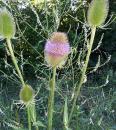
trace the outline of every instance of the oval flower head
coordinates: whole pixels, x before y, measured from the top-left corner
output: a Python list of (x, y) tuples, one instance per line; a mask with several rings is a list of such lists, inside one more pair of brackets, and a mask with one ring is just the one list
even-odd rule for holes
[(69, 53), (70, 53), (70, 47), (68, 39), (66, 34), (61, 32), (55, 32), (51, 35), (50, 39), (48, 39), (46, 43), (44, 52), (45, 54), (45, 58), (48, 64), (53, 67), (59, 67), (63, 65), (64, 65), (65, 62), (67, 58)]
[(21, 90), (20, 93), (20, 100), (26, 105), (32, 102), (34, 98), (34, 91), (31, 86), (30, 86), (26, 84)]
[(1, 9), (3, 10), (0, 10), (0, 33), (1, 37), (10, 39), (14, 37), (15, 33), (16, 29), (15, 31), (15, 24), (14, 19), (11, 13), (5, 9)]
[(109, 8), (109, 1), (107, 0), (92, 0), (92, 1), (88, 10), (88, 17), (87, 17), (89, 25), (91, 26), (95, 26), (98, 27), (102, 25), (105, 21), (107, 17)]

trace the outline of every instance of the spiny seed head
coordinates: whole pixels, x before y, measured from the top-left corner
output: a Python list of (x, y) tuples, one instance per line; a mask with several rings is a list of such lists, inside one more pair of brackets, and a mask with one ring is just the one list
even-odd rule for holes
[(15, 23), (13, 17), (10, 13), (10, 11), (9, 13), (6, 9), (2, 9), (1, 11), (0, 9), (0, 35), (4, 38), (13, 38), (15, 34), (16, 26), (15, 28)]
[(31, 86), (30, 86), (26, 84), (21, 90), (20, 93), (20, 100), (25, 104), (29, 103), (30, 102), (34, 99), (34, 91)]
[(109, 1), (107, 0), (92, 0), (92, 1), (88, 10), (88, 17), (87, 17), (89, 25), (91, 26), (95, 26), (98, 27), (102, 25), (105, 21), (107, 17), (109, 8)]
[(50, 39), (48, 39), (46, 43), (44, 53), (45, 51), (45, 58), (48, 64), (53, 67), (57, 67), (62, 66), (65, 62), (67, 58), (69, 53), (70, 53), (70, 47), (67, 36), (65, 33), (59, 32), (55, 32), (51, 35)]

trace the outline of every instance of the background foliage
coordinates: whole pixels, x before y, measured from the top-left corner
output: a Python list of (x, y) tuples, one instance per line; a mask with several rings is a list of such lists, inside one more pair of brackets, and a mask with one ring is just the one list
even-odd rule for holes
[[(75, 83), (78, 82), (79, 77), (80, 73), (80, 69), (78, 64), (79, 60), (79, 56), (81, 49), (85, 47), (84, 42), (87, 30), (88, 34), (90, 30), (84, 26), (86, 13), (88, 7), (89, 1), (85, 4), (81, 4), (81, 2), (73, 3), (74, 5), (73, 7), (70, 0), (51, 1), (51, 2), (46, 0), (35, 5), (34, 1), (27, 2), (23, 1), (6, 1), (8, 2), (2, 1), (0, 3), (1, 8), (5, 7), (12, 12), (16, 22), (17, 27), (17, 31), (16, 36), (12, 41), (16, 56), (21, 69), (23, 72), (25, 79), (35, 90), (39, 92), (36, 98), (37, 99), (36, 103), (38, 118), (38, 120), (42, 121), (46, 126), (47, 122), (47, 105), (49, 88), (49, 84), (48, 82), (51, 75), (51, 70), (46, 64), (43, 51), (46, 40), (53, 31), (60, 31), (67, 32), (72, 49), (72, 52), (66, 65), (64, 68), (57, 70), (57, 81), (55, 102), (55, 113), (54, 126), (55, 130), (62, 130), (63, 128), (62, 117), (63, 119), (63, 112), (64, 100), (67, 94), (68, 100), (68, 105), (70, 109)], [(78, 101), (76, 109), (74, 115), (73, 120), (70, 127), (74, 130), (116, 130), (116, 112), (115, 114), (116, 106), (116, 93), (115, 89), (116, 81), (116, 36), (116, 20), (114, 19), (116, 15), (116, 3), (114, 0), (110, 0), (110, 10), (108, 20), (113, 13), (113, 22), (107, 27), (112, 29), (102, 30), (98, 28), (97, 34), (94, 45), (94, 49), (96, 47), (99, 41), (102, 34), (104, 33), (104, 37), (101, 46), (96, 50), (92, 53), (91, 57), (90, 66), (88, 70), (88, 76), (87, 81), (82, 89), (82, 92)], [(17, 129), (18, 126), (24, 124), (27, 126), (26, 122), (26, 114), (21, 108), (23, 107), (20, 105), (16, 105), (19, 99), (19, 92), (21, 87), (16, 73), (8, 52), (5, 48), (6, 40), (1, 40), (0, 43), (0, 129), (2, 130)], [(101, 65), (107, 59), (109, 55), (112, 55), (110, 62), (104, 66), (99, 68), (95, 73), (89, 73), (96, 63), (99, 55), (100, 55), (101, 59)], [(84, 49), (80, 59), (83, 59), (79, 62), (82, 62), (85, 56), (85, 52)], [(46, 128), (40, 128), (44, 130)], [(107, 78), (109, 75), (109, 79)]]

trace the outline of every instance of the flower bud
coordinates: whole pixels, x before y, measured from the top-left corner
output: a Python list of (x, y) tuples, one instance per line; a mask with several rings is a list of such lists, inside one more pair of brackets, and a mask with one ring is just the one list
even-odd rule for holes
[(88, 10), (88, 17), (87, 17), (89, 25), (91, 26), (95, 26), (98, 27), (102, 25), (105, 21), (107, 17), (109, 8), (109, 4), (108, 0), (92, 0), (92, 1)]
[(70, 53), (70, 47), (67, 36), (65, 33), (59, 32), (55, 32), (51, 35), (50, 39), (48, 39), (46, 43), (44, 52), (45, 54), (45, 58), (48, 64), (53, 67), (58, 67), (64, 64), (67, 58), (69, 53)]
[(30, 86), (26, 84), (21, 90), (20, 93), (20, 99), (23, 103), (27, 104), (27, 103), (32, 101), (34, 97), (34, 91), (31, 86)]
[(13, 17), (10, 13), (11, 12), (9, 12), (5, 9), (1, 10), (0, 11), (0, 35), (4, 38), (9, 38), (9, 39), (14, 37), (15, 33), (15, 23)]

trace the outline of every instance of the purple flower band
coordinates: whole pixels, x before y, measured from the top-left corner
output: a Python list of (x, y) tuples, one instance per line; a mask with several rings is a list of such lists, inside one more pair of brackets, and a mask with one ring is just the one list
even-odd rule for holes
[(59, 43), (61, 44), (50, 42), (52, 41), (47, 41), (46, 45), (45, 46), (45, 52), (51, 54), (55, 55), (62, 56), (66, 55), (70, 53), (70, 47), (69, 43), (65, 43), (63, 44)]

